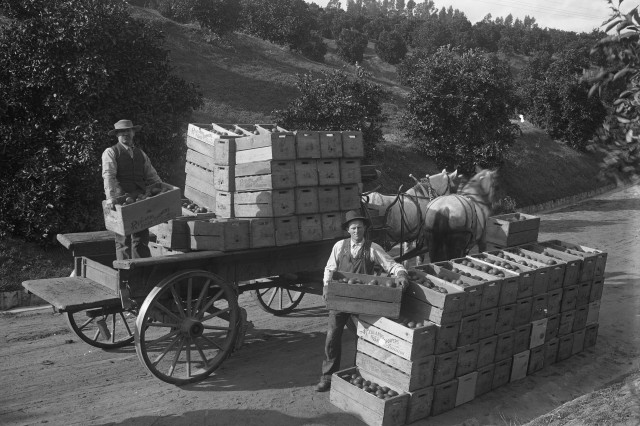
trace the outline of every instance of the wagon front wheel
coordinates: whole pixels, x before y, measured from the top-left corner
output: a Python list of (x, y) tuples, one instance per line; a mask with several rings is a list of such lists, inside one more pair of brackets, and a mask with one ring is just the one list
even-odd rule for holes
[(265, 311), (277, 316), (286, 315), (294, 310), (299, 304), (306, 292), (296, 290), (290, 286), (276, 286), (263, 289), (256, 289), (254, 292), (254, 296), (260, 307)]
[(242, 321), (234, 288), (216, 275), (207, 271), (191, 270), (176, 273), (164, 279), (149, 293), (142, 306), (136, 322), (135, 333), (136, 351), (141, 361), (150, 372), (163, 381), (178, 385), (198, 382), (209, 376), (231, 354)]
[(134, 313), (129, 311), (124, 311), (119, 307), (110, 308), (105, 307), (72, 312), (66, 312), (66, 319), (69, 326), (76, 335), (82, 340), (90, 345), (103, 349), (113, 349), (125, 346), (133, 342), (136, 317)]

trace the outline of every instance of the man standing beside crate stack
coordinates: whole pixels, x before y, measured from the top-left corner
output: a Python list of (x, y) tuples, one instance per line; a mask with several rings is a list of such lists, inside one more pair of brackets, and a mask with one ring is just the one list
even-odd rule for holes
[[(123, 119), (114, 124), (114, 129), (107, 134), (117, 137), (118, 143), (106, 149), (102, 156), (102, 174), (107, 202), (113, 209), (116, 202), (116, 198), (125, 194), (135, 195), (144, 194), (147, 186), (162, 182), (146, 153), (134, 144), (135, 132), (141, 129), (141, 125), (133, 125), (132, 121)], [(150, 257), (149, 240), (149, 229), (144, 229), (129, 235), (121, 235), (116, 233), (115, 239), (116, 247), (116, 256), (118, 260)]]
[[(406, 291), (409, 283), (406, 269), (395, 261), (377, 244), (365, 238), (366, 231), (371, 222), (357, 210), (353, 210), (346, 213), (346, 219), (342, 227), (350, 234), (350, 238), (338, 241), (334, 246), (325, 268), (323, 283), (323, 297), (326, 303), (328, 285), (334, 271), (366, 274), (373, 275), (375, 265), (380, 266), (388, 273), (396, 276), (396, 283)], [(325, 357), (322, 367), (322, 375), (320, 381), (316, 386), (315, 391), (324, 392), (330, 389), (332, 374), (340, 370), (340, 362), (343, 330), (351, 314), (329, 310), (328, 326), (325, 347)]]

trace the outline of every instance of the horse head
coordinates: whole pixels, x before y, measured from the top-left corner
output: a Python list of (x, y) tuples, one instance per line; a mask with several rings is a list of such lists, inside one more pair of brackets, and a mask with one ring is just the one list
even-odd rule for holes
[(498, 174), (497, 170), (485, 169), (478, 169), (476, 174), (460, 189), (459, 193), (474, 198), (478, 198), (478, 200), (491, 206), (495, 203), (497, 179)]
[(430, 199), (456, 192), (460, 181), (461, 177), (456, 170), (448, 174), (444, 168), (440, 173), (432, 175), (427, 174), (425, 178), (421, 178), (414, 187), (408, 190), (407, 194), (414, 196), (419, 195), (425, 196)]

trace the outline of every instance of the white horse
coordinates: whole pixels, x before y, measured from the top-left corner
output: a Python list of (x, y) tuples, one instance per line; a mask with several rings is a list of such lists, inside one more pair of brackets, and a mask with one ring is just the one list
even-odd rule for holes
[[(384, 223), (388, 239), (393, 243), (403, 243), (403, 252), (409, 249), (409, 245), (413, 244), (421, 248), (423, 243), (424, 213), (429, 202), (440, 196), (455, 193), (462, 177), (455, 171), (448, 174), (444, 168), (439, 174), (429, 175), (419, 181), (416, 180), (417, 184), (406, 192), (395, 195), (386, 195), (374, 192), (363, 195), (368, 208), (376, 209), (378, 214), (384, 217)], [(386, 250), (391, 249), (387, 245)]]

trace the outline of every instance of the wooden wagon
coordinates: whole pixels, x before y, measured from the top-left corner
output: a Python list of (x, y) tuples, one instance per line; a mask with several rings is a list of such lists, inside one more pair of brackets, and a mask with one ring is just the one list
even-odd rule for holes
[(292, 311), (300, 302), (305, 293), (322, 294), (322, 271), (335, 240), (325, 240), (278, 247), (271, 247), (230, 252), (203, 251), (119, 261), (115, 260), (114, 235), (108, 231), (96, 232), (58, 235), (58, 240), (71, 251), (75, 260), (75, 269), (71, 277), (30, 280), (22, 283), (25, 289), (50, 303), (55, 311), (65, 314), (70, 327), (86, 344), (105, 349), (118, 348), (134, 342), (139, 359), (150, 372), (163, 381), (179, 385), (201, 381), (214, 372), (233, 351), (245, 333), (242, 309), (238, 306), (238, 296), (245, 291), (253, 291), (260, 306), (265, 310), (276, 315), (283, 315)]

